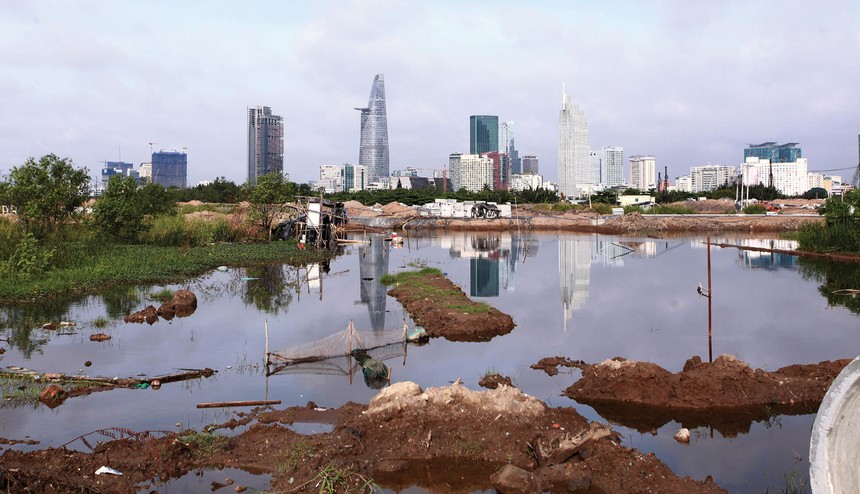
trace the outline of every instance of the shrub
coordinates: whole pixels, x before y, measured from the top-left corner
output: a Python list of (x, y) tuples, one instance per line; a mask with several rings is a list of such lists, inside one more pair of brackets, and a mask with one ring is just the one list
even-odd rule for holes
[(759, 204), (750, 204), (743, 209), (743, 213), (748, 214), (762, 214), (766, 213), (767, 209), (763, 206)]

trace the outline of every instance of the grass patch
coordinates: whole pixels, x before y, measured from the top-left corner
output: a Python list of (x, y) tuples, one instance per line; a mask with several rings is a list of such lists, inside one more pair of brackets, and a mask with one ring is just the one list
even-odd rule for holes
[(38, 276), (22, 276), (14, 274), (0, 277), (0, 299), (5, 302), (30, 301), (35, 298), (84, 293), (125, 284), (161, 284), (183, 280), (223, 265), (250, 265), (283, 262), (295, 264), (320, 261), (332, 257), (327, 251), (299, 250), (294, 241), (253, 244), (218, 244), (187, 248), (140, 245), (99, 244), (83, 240), (78, 242), (68, 241), (61, 259), (51, 270)]
[(0, 371), (0, 396), (2, 396), (2, 401), (0, 401), (0, 408), (29, 406), (38, 407), (39, 403), (39, 396), (42, 391), (42, 385), (34, 380), (32, 376), (28, 376), (15, 373), (5, 372)]
[(416, 292), (417, 297), (433, 300), (441, 307), (462, 313), (477, 314), (489, 313), (492, 309), (490, 305), (480, 302), (475, 302), (465, 296), (459, 288), (455, 286), (451, 288), (440, 287), (432, 285), (430, 280), (445, 276), (438, 268), (426, 267), (416, 271), (407, 271), (383, 276), (380, 280), (383, 285), (407, 286), (410, 291)]
[(231, 214), (236, 211), (237, 206), (236, 204), (224, 203), (207, 203), (199, 205), (194, 205), (188, 204), (180, 205), (178, 211), (181, 215), (197, 212), (212, 212), (226, 214)]
[(666, 205), (652, 205), (648, 210), (643, 213), (646, 214), (693, 214), (697, 213), (692, 209), (687, 207), (680, 206)]
[(315, 484), (321, 494), (332, 494), (338, 492), (351, 492), (356, 489), (360, 492), (372, 493), (381, 492), (381, 490), (372, 479), (368, 479), (353, 470), (346, 468), (339, 468), (332, 464), (328, 464), (327, 466), (319, 471), (314, 478)]
[(97, 317), (92, 323), (95, 328), (101, 329), (106, 327), (109, 323), (109, 321), (105, 318), (102, 316)]
[(435, 268), (426, 267), (416, 271), (406, 271), (394, 274), (387, 274), (380, 278), (380, 282), (385, 285), (393, 285), (407, 283), (414, 283), (428, 276), (443, 276), (443, 273), (439, 269)]
[(203, 432), (194, 432), (194, 433), (183, 436), (179, 439), (193, 449), (194, 456), (199, 459), (207, 457), (222, 450), (226, 445), (228, 440), (226, 437), (211, 433)]

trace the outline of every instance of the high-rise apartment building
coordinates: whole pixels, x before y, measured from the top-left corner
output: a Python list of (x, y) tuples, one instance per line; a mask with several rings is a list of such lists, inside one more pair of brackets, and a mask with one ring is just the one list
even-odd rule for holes
[(623, 175), (624, 162), (623, 147), (616, 147), (607, 146), (603, 148), (603, 171), (600, 182), (609, 187), (618, 186), (624, 184)]
[(493, 188), (493, 178), (494, 164), (493, 159), (485, 155), (456, 153), (449, 156), (449, 172), (453, 190), (456, 191), (462, 188), (474, 192), (480, 192), (485, 186)]
[(470, 118), (470, 154), (481, 154), (499, 151), (499, 127), (498, 116), (484, 115), (472, 115)]
[(359, 156), (359, 165), (367, 167), (368, 182), (374, 182), (387, 179), (389, 174), (389, 144), (384, 79), (383, 74), (377, 74), (374, 79), (371, 90), (367, 108), (355, 108), (361, 112), (361, 130)]
[(715, 165), (706, 165), (702, 166), (690, 167), (690, 182), (691, 192), (704, 192), (714, 190), (730, 182), (734, 178), (735, 166)]
[(319, 181), (316, 185), (316, 188), (323, 188), (326, 192), (331, 193), (343, 191), (342, 172), (342, 165), (330, 164), (332, 165), (320, 165), (320, 177)]
[(539, 174), (539, 164), (537, 156), (532, 155), (522, 156), (522, 174)]
[(187, 183), (187, 154), (183, 152), (171, 151), (165, 151), (161, 151), (152, 153), (151, 163), (152, 169), (152, 182), (163, 186), (167, 188), (173, 186), (180, 188), (185, 188)]
[(657, 183), (656, 176), (656, 157), (645, 155), (634, 155), (629, 158), (630, 170), (630, 187), (639, 189), (644, 192), (656, 187)]
[(603, 152), (589, 151), (590, 174), (590, 178), (589, 183), (593, 184), (597, 184), (601, 183), (601, 177), (603, 174)]
[(807, 191), (808, 175), (808, 164), (806, 159), (800, 157), (794, 162), (782, 162), (772, 163), (768, 160), (764, 160), (754, 157), (748, 157), (740, 168), (740, 172), (743, 176), (743, 185), (762, 184), (767, 186), (772, 180), (772, 185), (781, 193), (788, 196), (800, 195)]
[(772, 163), (782, 163), (795, 162), (802, 157), (801, 148), (797, 147), (798, 143), (788, 143), (779, 145), (775, 142), (767, 142), (760, 144), (750, 144), (744, 151), (744, 160), (751, 157), (759, 158), (759, 160), (768, 160)]
[(559, 191), (569, 198), (579, 196), (584, 185), (588, 184), (591, 178), (590, 167), (587, 120), (583, 111), (579, 106), (572, 103), (570, 96), (563, 90), (562, 107), (559, 114), (558, 167)]
[(503, 153), (497, 152), (491, 152), (484, 155), (493, 161), (493, 175), (492, 190), (508, 190), (510, 183), (510, 177), (511, 173), (510, 168), (510, 164), (508, 156)]
[(270, 107), (264, 106), (257, 107), (248, 109), (248, 145), (247, 182), (252, 185), (257, 183), (258, 178), (273, 172), (282, 173), (284, 164), (284, 133), (283, 120), (281, 116), (273, 115)]

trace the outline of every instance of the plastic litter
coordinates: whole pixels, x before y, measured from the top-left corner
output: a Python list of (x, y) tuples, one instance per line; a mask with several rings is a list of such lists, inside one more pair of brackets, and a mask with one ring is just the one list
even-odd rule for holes
[(228, 271), (228, 267), (226, 266), (220, 266), (216, 268), (218, 272), (219, 271), (222, 272), (226, 272)]
[(121, 476), (124, 475), (120, 472), (116, 470), (106, 466), (101, 466), (100, 468), (96, 470), (95, 474), (97, 475), (106, 474), (117, 475)]
[(138, 383), (135, 387), (139, 389), (146, 389), (151, 385), (148, 383)]

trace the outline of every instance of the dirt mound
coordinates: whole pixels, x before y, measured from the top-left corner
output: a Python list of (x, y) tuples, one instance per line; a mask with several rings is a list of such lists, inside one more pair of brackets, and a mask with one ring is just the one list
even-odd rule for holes
[(357, 201), (351, 200), (344, 203), (344, 208), (346, 209), (348, 217), (374, 217), (379, 216), (380, 213), (364, 205)]
[(671, 207), (684, 208), (689, 209), (697, 213), (702, 213), (721, 214), (729, 211), (734, 212), (735, 210), (735, 203), (733, 199), (723, 198), (725, 199), (711, 200), (681, 201), (669, 204)]
[(201, 206), (205, 204), (204, 202), (197, 200), (190, 200), (192, 201), (184, 202), (179, 202), (178, 205), (181, 206), (185, 205), (190, 206)]
[(558, 367), (561, 366), (572, 368), (572, 367), (583, 369), (588, 365), (581, 360), (573, 360), (563, 357), (555, 356), (557, 357), (549, 357), (541, 359), (539, 362), (530, 366), (532, 369), (545, 371), (550, 376), (558, 375)]
[(509, 333), (515, 326), (511, 317), (488, 305), (476, 303), (467, 297), (459, 287), (443, 276), (430, 272), (421, 272), (400, 273), (408, 276), (401, 279), (396, 287), (387, 293), (396, 298), (417, 324), (422, 326), (431, 337), (443, 337), (450, 341), (488, 341), (494, 337)]
[[(490, 490), (494, 484), (505, 492), (637, 492), (702, 493), (725, 492), (709, 479), (703, 482), (678, 477), (656, 458), (619, 445), (618, 436), (605, 424), (589, 423), (572, 408), (549, 408), (542, 402), (505, 385), (494, 391), (471, 391), (459, 385), (423, 390), (414, 383), (399, 383), (381, 392), (368, 407), (350, 403), (336, 410), (317, 411), (315, 404), (281, 410), (257, 409), (212, 429), (232, 427), (239, 423), (250, 424), (247, 430), (232, 437), (195, 432), (144, 434), (114, 430), (97, 431), (79, 446), (92, 448), (90, 453), (57, 448), (28, 452), (10, 450), (3, 453), (2, 485), (42, 493), (50, 484), (68, 492), (136, 492), (159, 486), (151, 484), (157, 476), (162, 482), (201, 468), (245, 467), (273, 473), (272, 491), (297, 492), (319, 480), (322, 472), (335, 466), (352, 480), (372, 479), (385, 486), (420, 484), (432, 492), (462, 492), (461, 485), (473, 490)], [(331, 433), (301, 435), (285, 427), (298, 421), (335, 423)], [(422, 474), (432, 464), (434, 473), (455, 470), (460, 474), (454, 484), (439, 483)], [(92, 475), (102, 464), (118, 470), (123, 476)], [(98, 434), (122, 439), (96, 444)]]
[(509, 386), (513, 386), (512, 380), (509, 377), (494, 373), (490, 373), (485, 375), (480, 379), (478, 384), (482, 387), (488, 389), (496, 389), (502, 385)]
[(397, 217), (407, 217), (418, 216), (420, 215), (416, 209), (402, 204), (397, 202), (392, 202), (382, 207), (382, 210), (384, 214)]

